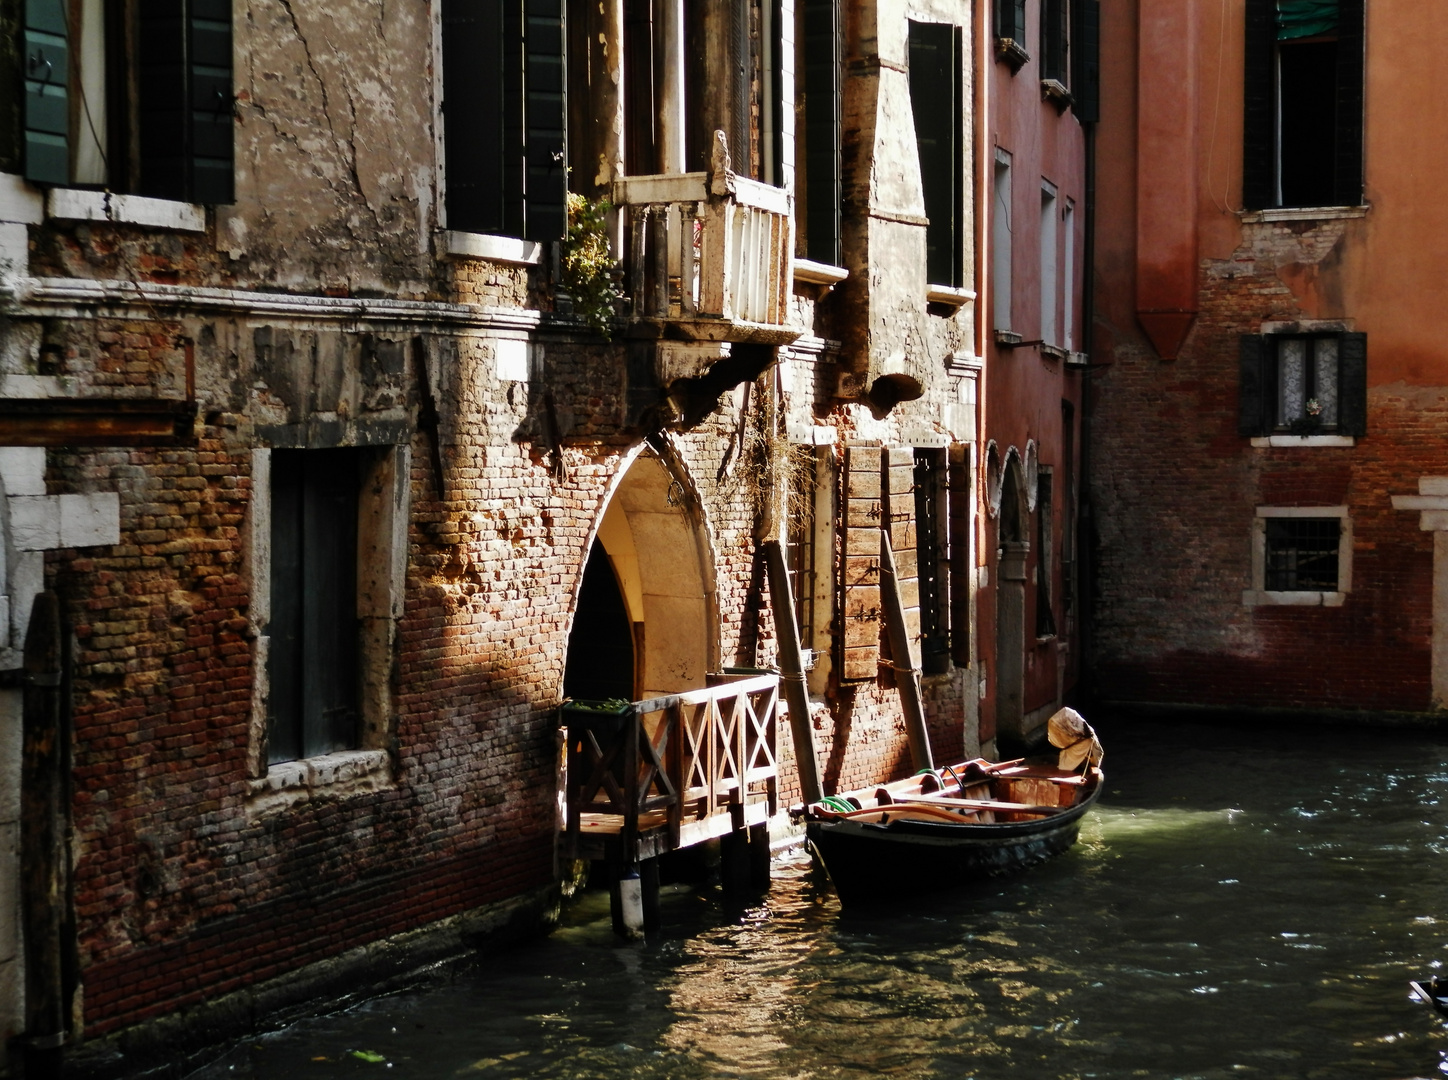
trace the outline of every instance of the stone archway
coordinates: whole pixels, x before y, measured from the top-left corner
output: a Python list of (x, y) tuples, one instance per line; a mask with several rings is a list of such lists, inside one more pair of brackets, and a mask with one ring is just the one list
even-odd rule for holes
[(1003, 472), (997, 523), (996, 612), (996, 730), (998, 739), (1017, 748), (1025, 742), (1024, 718), (1025, 648), (1025, 591), (1027, 555), (1029, 551), (1027, 493), (1021, 460), (1013, 449), (1008, 453)]
[[(719, 668), (717, 618), (712, 562), (705, 525), (688, 477), (677, 458), (666, 452), (664, 458), (651, 447), (638, 454), (623, 474), (609, 500), (597, 530), (593, 551), (601, 553), (613, 573), (632, 644), (632, 700), (704, 687), (707, 672)], [(590, 638), (604, 605), (610, 603), (606, 587), (580, 591), (565, 671), (565, 689), (570, 685), (569, 674), (589, 665), (576, 653), (594, 647)], [(622, 655), (615, 645), (610, 651), (617, 657)]]

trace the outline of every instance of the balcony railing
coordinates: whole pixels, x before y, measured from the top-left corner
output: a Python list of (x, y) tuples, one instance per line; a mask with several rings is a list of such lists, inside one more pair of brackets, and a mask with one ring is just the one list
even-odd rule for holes
[(590, 849), (602, 840), (618, 837), (628, 863), (765, 822), (778, 809), (778, 676), (764, 674), (701, 689), (632, 703), (615, 710), (591, 708), (583, 703), (565, 705), (562, 718), (567, 728), (566, 845), (570, 856), (598, 855)]
[(724, 171), (627, 177), (614, 182), (614, 201), (625, 212), (625, 275), (635, 320), (665, 320), (688, 340), (776, 343), (791, 340), (800, 332), (787, 330), (790, 283), (791, 216), (789, 194), (784, 190)]

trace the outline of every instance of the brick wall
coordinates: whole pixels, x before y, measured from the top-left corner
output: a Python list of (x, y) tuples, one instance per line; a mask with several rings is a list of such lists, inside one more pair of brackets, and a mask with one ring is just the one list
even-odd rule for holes
[[(1244, 224), (1242, 244), (1227, 258), (1202, 262), (1199, 316), (1178, 361), (1158, 361), (1134, 328), (1103, 321), (1096, 329), (1110, 365), (1094, 375), (1092, 470), (1097, 561), (1094, 672), (1096, 693), (1105, 699), (1312, 709), (1426, 710), (1429, 706), (1432, 534), (1419, 531), (1417, 515), (1392, 509), (1391, 495), (1416, 493), (1419, 476), (1441, 474), (1448, 420), (1448, 388), (1375, 382), (1373, 312), (1343, 310), (1369, 338), (1368, 434), (1353, 447), (1253, 447), (1237, 431), (1239, 334), (1259, 332), (1263, 321), (1307, 318), (1300, 293), (1288, 284), (1308, 275), (1330, 293), (1344, 246), (1360, 243), (1359, 221)], [(1353, 527), (1352, 590), (1342, 607), (1244, 607), (1241, 592), (1251, 588), (1252, 525), (1256, 506), (1347, 505)]]

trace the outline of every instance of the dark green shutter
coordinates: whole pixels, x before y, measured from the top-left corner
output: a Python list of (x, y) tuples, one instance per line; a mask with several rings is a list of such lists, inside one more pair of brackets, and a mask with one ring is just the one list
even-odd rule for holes
[(1067, 79), (1066, 62), (1067, 45), (1065, 0), (1044, 0), (1041, 11), (1041, 45), (1042, 77), (1063, 82)]
[(1244, 83), (1243, 204), (1246, 209), (1261, 209), (1277, 206), (1275, 159), (1275, 0), (1246, 0)]
[(1359, 437), (1367, 435), (1367, 370), (1366, 333), (1342, 333), (1339, 338), (1338, 434)]
[(927, 228), (927, 280), (932, 283), (955, 286), (960, 282), (960, 239), (959, 218), (961, 211), (960, 92), (958, 30), (949, 24), (909, 22), (910, 88), (926, 215), (930, 222)]
[(24, 76), (24, 172), (27, 179), (43, 184), (66, 184), (70, 180), (69, 147), (69, 52), (63, 0), (25, 0), (22, 67)]
[(526, 0), (525, 67), (526, 91), (526, 237), (538, 241), (562, 239), (567, 228), (566, 109), (566, 80), (564, 10), (562, 0)]
[(189, 197), (192, 201), (210, 205), (234, 202), (232, 48), (232, 13), (230, 0), (190, 0), (188, 16), (189, 44), (187, 57), (190, 97), (190, 172)]
[(1269, 385), (1269, 358), (1270, 344), (1264, 335), (1241, 335), (1240, 341), (1239, 409), (1238, 430), (1240, 435), (1250, 437), (1270, 434), (1271, 428), (1267, 413), (1270, 404)]
[[(521, 104), (517, 94), (504, 92), (509, 77), (518, 75), (522, 28), (518, 18), (505, 19), (505, 8), (516, 9), (519, 0), (442, 0), (443, 110), (445, 149), (445, 200), (448, 228), (461, 231), (521, 235), (522, 211), (521, 170), (510, 168), (521, 155)], [(504, 209), (510, 197), (517, 205), (511, 213)], [(511, 153), (510, 137), (517, 140), (518, 154)], [(516, 119), (508, 118), (509, 107), (519, 111)], [(517, 181), (504, 182), (516, 172)], [(517, 34), (510, 37), (505, 24)]]
[(1085, 124), (1099, 122), (1100, 108), (1100, 55), (1099, 51), (1100, 23), (1100, 0), (1077, 0), (1071, 7), (1074, 23), (1071, 45), (1071, 55), (1073, 110), (1078, 120)]
[(151, 197), (186, 200), (189, 175), (187, 66), (185, 62), (186, 16), (183, 0), (146, 0), (137, 6), (136, 40), (137, 140), (139, 159), (138, 193)]
[(1358, 206), (1363, 198), (1364, 47), (1364, 0), (1341, 0), (1339, 11), (1337, 58), (1336, 142), (1334, 186), (1337, 205)]
[(803, 23), (805, 58), (803, 85), (805, 104), (804, 148), (805, 168), (805, 206), (806, 258), (834, 266), (840, 263), (841, 199), (841, 91), (840, 34), (838, 0), (804, 0)]

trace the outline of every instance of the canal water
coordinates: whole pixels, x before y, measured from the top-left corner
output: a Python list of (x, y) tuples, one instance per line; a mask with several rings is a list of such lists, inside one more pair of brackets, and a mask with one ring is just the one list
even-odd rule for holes
[(712, 888), (665, 887), (663, 932), (641, 944), (623, 945), (611, 934), (606, 895), (590, 892), (571, 905), (556, 933), (428, 985), (239, 1044), (195, 1080), (290, 1077), (547, 1078), (862, 1080), (869, 1078), (1341, 1078), (1345, 1080), (1439, 1076), (1448, 1036), (1430, 1009), (1411, 1000), (1407, 980), (1444, 970), (1448, 954), (1448, 740), (1417, 734), (1102, 723), (1108, 783), (1072, 852), (1026, 873), (880, 916), (848, 916), (803, 853), (777, 860), (769, 896), (732, 906)]

